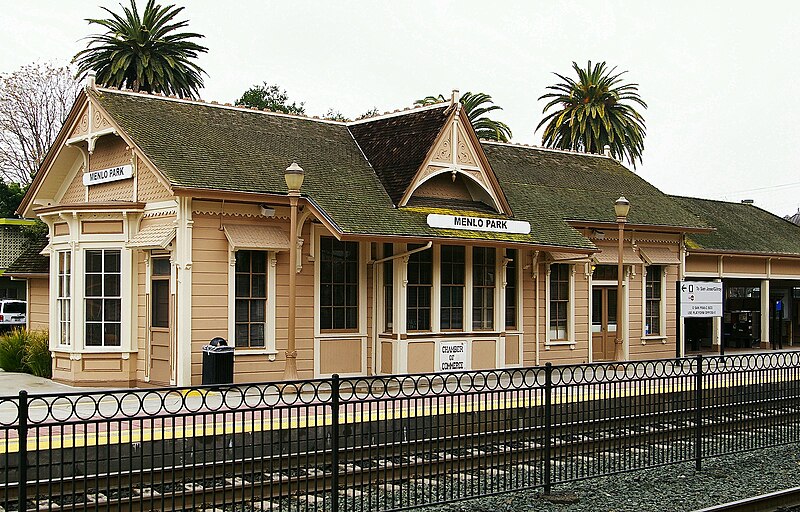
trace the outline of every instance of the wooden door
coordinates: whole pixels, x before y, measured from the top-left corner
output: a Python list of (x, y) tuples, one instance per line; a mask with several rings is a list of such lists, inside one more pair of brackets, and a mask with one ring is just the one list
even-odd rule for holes
[(174, 383), (172, 377), (173, 371), (172, 342), (171, 330), (173, 322), (171, 292), (171, 265), (168, 257), (154, 257), (151, 261), (151, 270), (149, 319), (150, 343), (150, 383), (167, 386)]
[(615, 287), (606, 287), (594, 286), (592, 290), (592, 346), (593, 362), (614, 360), (616, 330), (617, 296), (617, 291)]

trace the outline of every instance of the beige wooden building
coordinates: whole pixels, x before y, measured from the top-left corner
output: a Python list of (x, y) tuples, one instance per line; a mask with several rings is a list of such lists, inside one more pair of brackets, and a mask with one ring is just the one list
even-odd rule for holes
[[(55, 379), (79, 385), (189, 385), (201, 382), (203, 344), (220, 335), (234, 345), (236, 382), (277, 381), (284, 376), (289, 334), (290, 274), (296, 275), (296, 346), (299, 377), (429, 372), (613, 360), (617, 307), (622, 308), (623, 359), (667, 358), (676, 354), (676, 282), (682, 275), (687, 237), (711, 235), (715, 227), (611, 158), (478, 140), (459, 104), (443, 103), (345, 123), (92, 87), (82, 92), (19, 210), (24, 216), (41, 218), (49, 227), (49, 294), (31, 294), (31, 325), (49, 325)], [(623, 194), (633, 205), (624, 227), (624, 292), (617, 298), (618, 239), (614, 203)], [(283, 173), (294, 161), (304, 170), (295, 229), (291, 230), (291, 201)]]

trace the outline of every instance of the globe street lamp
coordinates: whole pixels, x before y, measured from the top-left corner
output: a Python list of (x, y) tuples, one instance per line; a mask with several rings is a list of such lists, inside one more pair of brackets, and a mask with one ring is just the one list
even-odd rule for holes
[(623, 267), (624, 263), (623, 256), (623, 246), (624, 228), (630, 208), (630, 202), (622, 195), (615, 203), (614, 208), (618, 225), (618, 262), (617, 303), (616, 320), (615, 347), (614, 360), (619, 361), (624, 360), (623, 345), (623, 332), (622, 328), (623, 320)]
[(285, 355), (285, 360), (284, 380), (298, 380), (297, 363), (296, 336), (296, 278), (297, 242), (297, 221), (298, 199), (300, 195), (300, 191), (304, 178), (304, 170), (294, 161), (285, 171), (284, 178), (287, 186), (290, 205), (290, 240), (288, 273), (289, 271), (289, 302), (287, 340), (287, 349)]

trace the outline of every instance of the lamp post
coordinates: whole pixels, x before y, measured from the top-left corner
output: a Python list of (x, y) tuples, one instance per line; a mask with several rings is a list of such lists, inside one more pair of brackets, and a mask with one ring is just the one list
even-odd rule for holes
[(623, 330), (622, 326), (623, 322), (623, 268), (624, 264), (623, 255), (623, 247), (624, 227), (630, 207), (629, 201), (622, 195), (615, 203), (614, 208), (616, 216), (616, 221), (618, 225), (618, 269), (616, 321), (615, 344), (615, 350), (614, 357), (615, 361), (620, 361), (624, 360), (623, 344)]
[(298, 380), (297, 363), (296, 336), (296, 272), (297, 250), (297, 220), (298, 200), (300, 196), (300, 191), (304, 178), (304, 170), (294, 161), (285, 171), (284, 176), (287, 187), (290, 204), (290, 240), (288, 273), (289, 271), (289, 301), (287, 343), (285, 358), (284, 380)]

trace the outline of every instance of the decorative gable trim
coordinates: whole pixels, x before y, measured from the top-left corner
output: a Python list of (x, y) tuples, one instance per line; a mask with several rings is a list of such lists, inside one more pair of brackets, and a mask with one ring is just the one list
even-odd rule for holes
[[(38, 206), (34, 200), (40, 195), (41, 187), (48, 176), (60, 152), (69, 147), (79, 150), (83, 156), (82, 165), (70, 168), (66, 181), (70, 184), (80, 170), (87, 170), (90, 156), (94, 151), (97, 139), (107, 135), (118, 135), (133, 152), (134, 160), (141, 160), (149, 168), (147, 172), (151, 172), (166, 190), (173, 193), (171, 184), (164, 175), (121, 127), (114, 121), (112, 117), (92, 96), (86, 89), (82, 89), (76, 99), (60, 131), (44, 159), (33, 182), (16, 212), (24, 216), (31, 216), (33, 212), (32, 208)], [(67, 191), (62, 184), (56, 193), (59, 198)], [(57, 197), (47, 197), (48, 204)]]
[(401, 199), (399, 206), (406, 206), (416, 190), (427, 181), (439, 175), (449, 173), (454, 177), (460, 175), (470, 180), (480, 187), (489, 197), (495, 210), (500, 213), (511, 215), (511, 209), (488, 161), (483, 152), (478, 139), (468, 119), (462, 115), (462, 107), (459, 103), (451, 114), (428, 153), (423, 163), (416, 173), (411, 183)]

